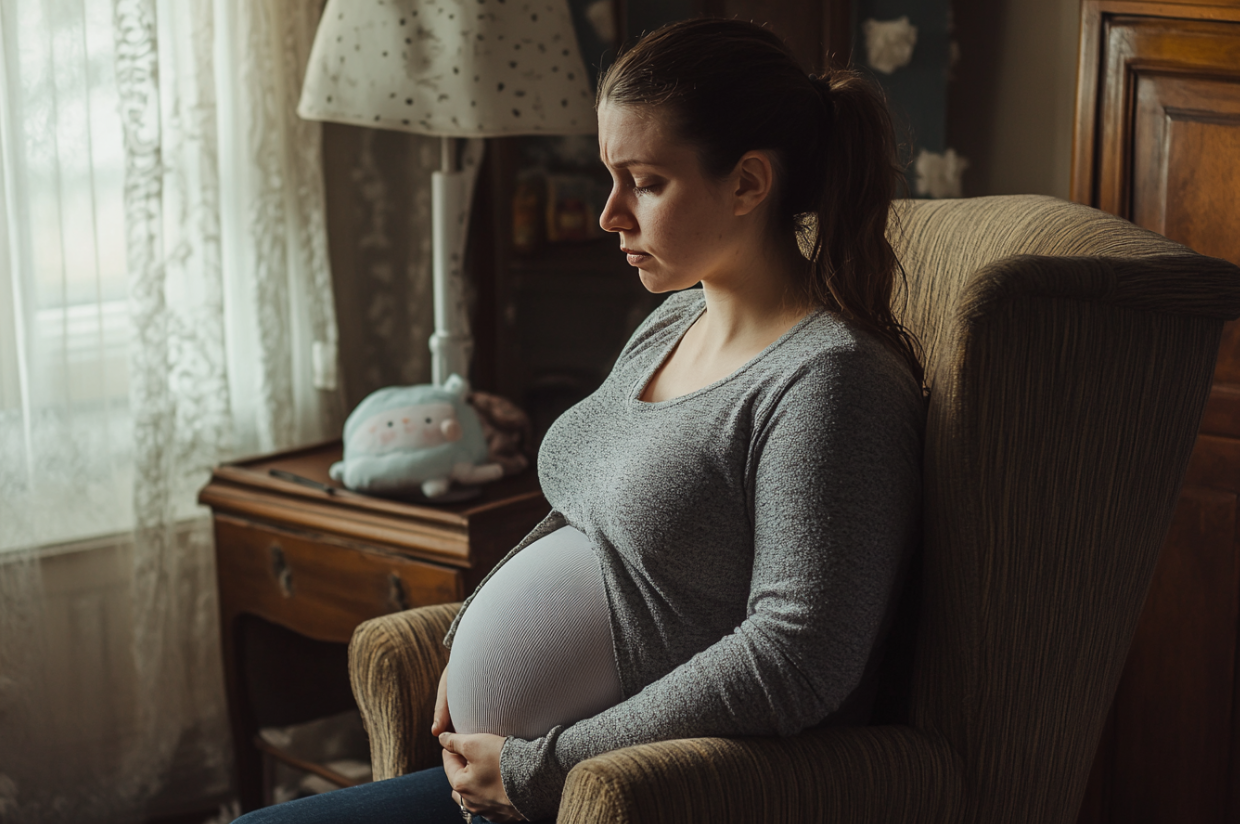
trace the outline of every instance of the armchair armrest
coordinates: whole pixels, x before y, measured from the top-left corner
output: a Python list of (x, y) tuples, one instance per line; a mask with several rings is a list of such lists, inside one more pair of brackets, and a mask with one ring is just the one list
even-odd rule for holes
[(557, 820), (562, 824), (609, 821), (631, 824), (638, 822), (734, 822), (741, 824), (765, 821), (879, 822), (947, 822), (958, 818), (963, 795), (960, 760), (945, 740), (904, 726), (817, 728), (789, 738), (720, 739), (712, 738), (675, 740), (617, 750), (580, 763), (570, 771)]
[[(836, 822), (947, 822), (956, 819), (963, 794), (959, 758), (943, 739), (903, 726), (818, 728), (787, 738), (685, 739), (625, 748), (583, 762), (570, 770), (558, 818), (562, 824), (593, 822), (736, 822), (742, 824), (764, 820), (816, 820)], [(356, 628), (349, 649), (351, 683), (370, 737), (375, 780), (380, 780), (439, 765), (441, 750), (429, 731), (439, 677), (449, 657), (442, 640), (461, 604), (453, 603), (400, 612), (367, 621)]]
[(349, 665), (352, 688), (370, 739), (372, 764), (376, 781), (439, 765), (441, 748), (430, 733), (438, 682), (450, 654), (442, 641), (461, 604), (453, 603), (425, 607), (387, 615), (364, 622), (355, 629), (349, 648)]

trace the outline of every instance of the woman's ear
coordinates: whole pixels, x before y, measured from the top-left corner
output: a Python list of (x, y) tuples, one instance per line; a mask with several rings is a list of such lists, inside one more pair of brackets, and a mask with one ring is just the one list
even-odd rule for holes
[(734, 170), (733, 176), (735, 183), (733, 194), (734, 206), (734, 215), (739, 216), (749, 214), (766, 200), (770, 195), (774, 185), (774, 170), (769, 155), (765, 152), (756, 150), (748, 152), (740, 158)]

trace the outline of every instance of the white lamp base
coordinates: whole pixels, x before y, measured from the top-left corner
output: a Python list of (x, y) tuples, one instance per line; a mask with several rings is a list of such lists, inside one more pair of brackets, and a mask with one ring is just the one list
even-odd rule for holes
[(464, 170), (458, 171), (452, 138), (442, 138), (444, 145), (445, 170), (432, 173), (432, 268), (434, 299), (435, 332), (430, 339), (432, 358), (432, 381), (441, 386), (453, 373), (468, 378), (473, 341), (469, 326), (463, 267), (472, 196), (484, 142), (480, 140), (469, 140), (466, 150), (467, 157)]
[(429, 345), (432, 356), (432, 379), (434, 384), (441, 386), (454, 374), (467, 378), (472, 355), (473, 343), (472, 335), (467, 333), (461, 334), (443, 333), (436, 331), (429, 340)]

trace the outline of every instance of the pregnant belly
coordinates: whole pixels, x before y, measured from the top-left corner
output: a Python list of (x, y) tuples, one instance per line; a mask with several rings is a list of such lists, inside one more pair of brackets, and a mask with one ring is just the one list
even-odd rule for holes
[(463, 733), (483, 732), (526, 739), (538, 738), (557, 725), (566, 725), (593, 715), (620, 702), (622, 696), (611, 638), (609, 609), (598, 563), (585, 534), (566, 526), (526, 547), (496, 571), (474, 598), (458, 625), (448, 665), (447, 692), (449, 712), (456, 730)]

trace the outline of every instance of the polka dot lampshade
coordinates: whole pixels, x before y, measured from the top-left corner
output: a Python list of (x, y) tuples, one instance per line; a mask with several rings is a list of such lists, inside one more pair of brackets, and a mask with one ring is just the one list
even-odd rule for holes
[(588, 134), (596, 131), (593, 97), (565, 0), (329, 0), (316, 35), (298, 110), (301, 117), (451, 137), (479, 137), (538, 134)]

